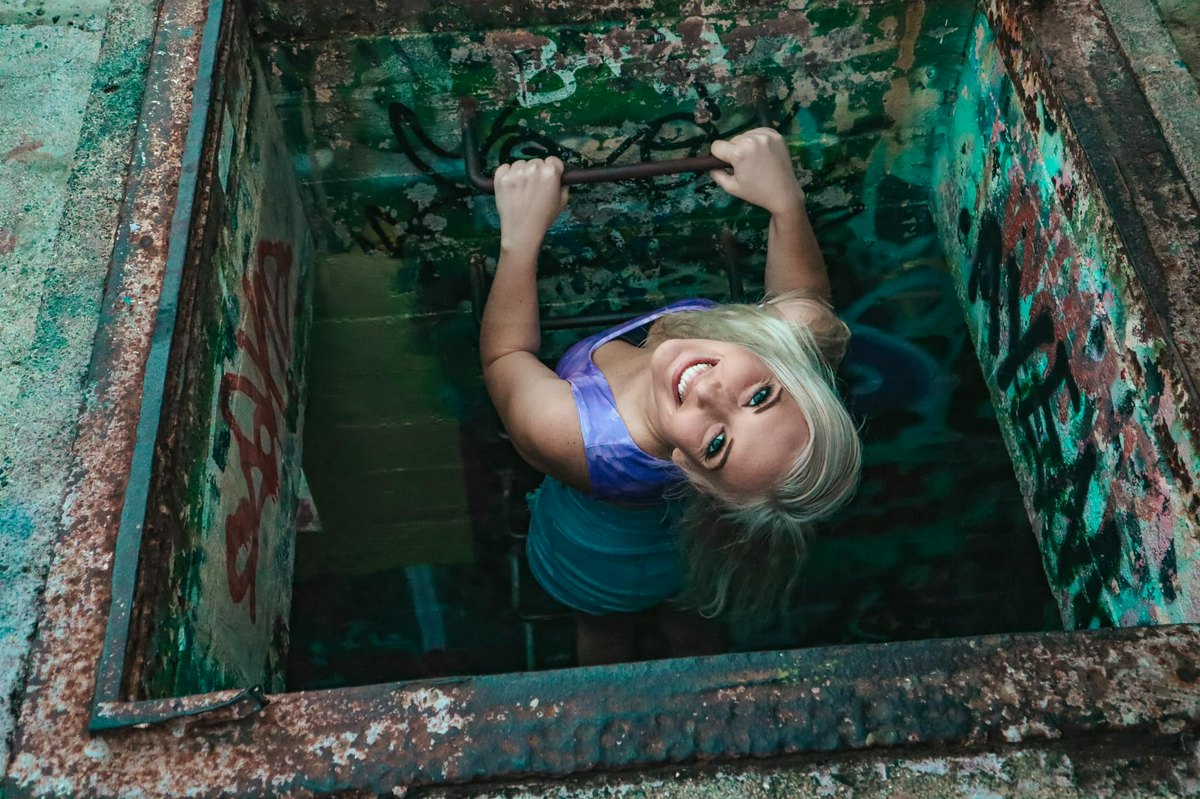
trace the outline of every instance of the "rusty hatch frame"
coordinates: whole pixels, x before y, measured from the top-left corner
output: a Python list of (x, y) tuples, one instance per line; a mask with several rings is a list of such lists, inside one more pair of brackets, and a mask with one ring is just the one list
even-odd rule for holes
[[(1200, 625), (1186, 625), (983, 637), (742, 654), (555, 671), (441, 679), (276, 695), (257, 713), (246, 715), (245, 693), (235, 691), (139, 702), (121, 700), (122, 649), (105, 650), (106, 615), (111, 606), (120, 628), (129, 576), (117, 573), (123, 532), (140, 525), (137, 481), (150, 478), (143, 444), (158, 419), (146, 420), (141, 401), (160, 373), (158, 322), (173, 314), (178, 275), (186, 257), (198, 165), (184, 159), (195, 136), (202, 135), (208, 100), (204, 76), (214, 65), (223, 0), (162, 0), (147, 84), (73, 459), (73, 466), (5, 790), (8, 796), (117, 795), (134, 788), (160, 795), (386, 793), (416, 786), (740, 758), (892, 747), (972, 747), (1120, 739), (1129, 748), (1181, 745), (1200, 725)], [(1144, 198), (1180, 202), (1179, 181), (1167, 174), (1123, 168), (1120, 185), (1096, 177), (1106, 163), (1142, 147), (1139, 140), (1111, 136), (1106, 125), (1128, 123), (1141, 94), (1118, 86), (1112, 98), (1088, 85), (1087, 57), (1078, 51), (1070, 14), (1095, 12), (1098, 0), (1069, 0), (1036, 9), (1011, 0), (981, 0), (1026, 105), (1031, 84), (1056, 89), (1046, 99), (1090, 185), (1109, 205), (1117, 246), (1136, 256), (1147, 291), (1147, 316), (1195, 329), (1200, 318), (1168, 305), (1193, 278), (1180, 267), (1168, 222), (1138, 212)], [(130, 286), (140, 287), (145, 302), (123, 303)], [(1192, 372), (1191, 353), (1174, 353), (1182, 371)]]
[[(230, 697), (221, 696), (187, 708), (156, 702), (126, 701), (132, 656), (130, 645), (144, 532), (148, 520), (159, 434), (169, 410), (166, 401), (172, 348), (175, 341), (184, 278), (192, 242), (200, 237), (203, 220), (202, 175), (213, 167), (206, 160), (205, 133), (212, 128), (211, 117), (222, 33), (231, 18), (224, 0), (210, 0), (201, 35), (191, 108), (181, 152), (181, 170), (168, 235), (169, 245), (162, 275), (154, 331), (146, 358), (135, 440), (113, 554), (111, 602), (98, 664), (88, 729), (93, 732), (164, 722), (177, 717), (202, 714), (245, 704), (254, 712), (267, 704), (260, 686), (251, 686)], [(158, 74), (151, 60), (150, 81)]]

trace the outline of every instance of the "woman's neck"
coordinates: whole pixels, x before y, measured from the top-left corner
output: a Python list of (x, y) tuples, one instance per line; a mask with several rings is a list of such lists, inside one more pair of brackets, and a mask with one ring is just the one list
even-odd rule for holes
[(650, 363), (654, 346), (636, 347), (622, 340), (607, 343), (597, 351), (595, 361), (608, 382), (622, 420), (635, 444), (647, 453), (663, 459), (669, 459), (671, 451), (657, 431), (657, 406), (654, 400)]

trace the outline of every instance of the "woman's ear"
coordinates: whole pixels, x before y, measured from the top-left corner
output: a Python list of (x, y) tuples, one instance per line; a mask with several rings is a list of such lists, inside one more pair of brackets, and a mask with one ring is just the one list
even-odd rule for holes
[(672, 451), (671, 460), (683, 473), (687, 478), (692, 487), (705, 496), (715, 498), (717, 497), (715, 489), (702, 473), (692, 467), (687, 458), (681, 450), (677, 448)]

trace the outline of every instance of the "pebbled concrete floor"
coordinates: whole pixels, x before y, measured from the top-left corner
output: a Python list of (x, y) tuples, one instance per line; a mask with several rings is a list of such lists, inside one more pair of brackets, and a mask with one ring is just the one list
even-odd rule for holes
[[(89, 104), (111, 4), (108, 0), (0, 0), (0, 505), (0, 764), (7, 764), (45, 573), (51, 557), (53, 533), (59, 516), (84, 374), (97, 324), (99, 299), (113, 238), (95, 226), (119, 197), (123, 174), (94, 174), (108, 190), (98, 199), (77, 172), (79, 146), (88, 124)], [(80, 213), (92, 220), (80, 226)]]

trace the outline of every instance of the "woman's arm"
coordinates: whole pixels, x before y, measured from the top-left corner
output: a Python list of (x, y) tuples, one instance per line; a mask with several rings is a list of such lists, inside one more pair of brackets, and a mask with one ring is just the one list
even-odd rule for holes
[(566, 206), (567, 189), (559, 186), (563, 165), (557, 157), (500, 165), (495, 174), (495, 192), (501, 227), (501, 245), (496, 275), (489, 294), (482, 319), (480, 344), (485, 378), (490, 367), (506, 356), (516, 353), (538, 354), (540, 335), (536, 289), (537, 258), (545, 234), (554, 220)]
[(588, 485), (586, 465), (578, 419), (569, 385), (539, 361), (540, 330), (536, 288), (537, 256), (546, 232), (567, 203), (567, 190), (560, 185), (563, 164), (555, 157), (499, 166), (495, 174), (496, 201), (501, 223), (500, 257), (481, 321), (480, 347), (484, 379), (489, 394), (517, 450), (531, 465), (569, 484), (586, 489)]
[(778, 132), (770, 128), (758, 128), (725, 141), (713, 141), (711, 151), (714, 156), (730, 162), (734, 171), (717, 170), (710, 173), (716, 183), (732, 195), (768, 210), (771, 214), (765, 275), (765, 289), (768, 296), (798, 290), (829, 301), (831, 294), (826, 266), (805, 209), (803, 191), (795, 177), (786, 143)]

